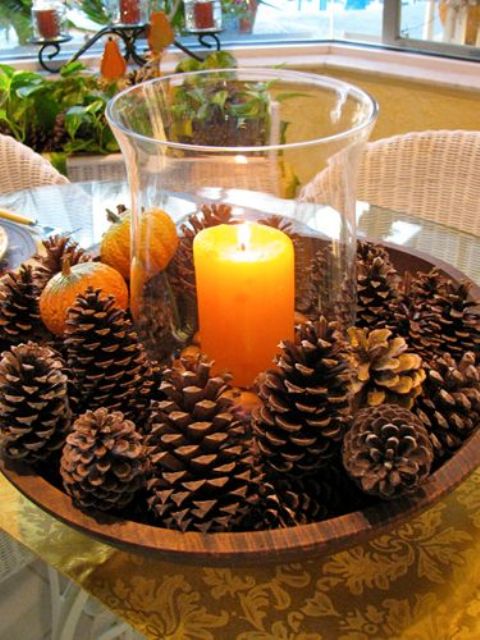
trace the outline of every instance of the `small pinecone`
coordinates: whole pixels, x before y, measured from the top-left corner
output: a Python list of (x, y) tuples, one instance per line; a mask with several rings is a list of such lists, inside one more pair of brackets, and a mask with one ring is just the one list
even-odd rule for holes
[(66, 114), (62, 112), (57, 114), (51, 133), (48, 139), (45, 143), (45, 151), (62, 151), (68, 139), (65, 123), (66, 123)]
[(157, 60), (152, 60), (140, 67), (136, 67), (129, 72), (126, 77), (126, 82), (127, 86), (132, 86), (150, 80), (157, 78), (161, 75), (161, 71)]
[(197, 233), (201, 230), (221, 224), (232, 224), (232, 210), (229, 204), (213, 204), (209, 205), (203, 204), (199, 212), (190, 215), (180, 229), (180, 236), (178, 248), (173, 258), (170, 262), (167, 271), (171, 285), (177, 290), (194, 297), (196, 293), (195, 282), (195, 276), (193, 260), (193, 241)]
[(424, 393), (418, 398), (415, 412), (429, 433), (437, 461), (445, 459), (451, 456), (473, 432), (480, 424), (480, 366), (475, 364), (475, 355), (471, 352), (466, 352), (458, 363), (447, 353), (435, 359), (432, 364), (432, 368), (427, 369), (427, 375), (424, 385)]
[(256, 500), (240, 523), (238, 529), (245, 531), (255, 531), (270, 530), (280, 528), (284, 528), (297, 525), (297, 523), (294, 510), (290, 509), (290, 504), (295, 504), (298, 499), (297, 495), (291, 495), (287, 492), (280, 498), (275, 487), (268, 481), (264, 479), (258, 483), (258, 494)]
[(62, 447), (70, 421), (70, 413), (67, 390), (67, 378), (62, 369), (63, 363), (50, 348), (30, 342), (13, 347), (4, 353), (0, 362), (0, 431), (6, 456), (32, 463), (45, 459), (54, 451)]
[(403, 337), (394, 337), (389, 329), (376, 329), (369, 332), (365, 329), (355, 328), (349, 328), (349, 334), (352, 351), (352, 367), (354, 376), (352, 388), (355, 397), (354, 404), (359, 407), (370, 406), (376, 406), (386, 403), (396, 404), (409, 409), (414, 405), (415, 400), (422, 390), (422, 384), (425, 379), (425, 372), (422, 366), (422, 360), (419, 355), (408, 351), (408, 345)]
[(414, 278), (410, 277), (408, 284), (404, 289), (411, 299), (415, 301), (416, 305), (431, 304), (433, 297), (444, 291), (448, 278), (436, 268), (433, 268), (427, 273), (418, 272)]
[(413, 348), (425, 354), (426, 358), (431, 359), (432, 355), (441, 355), (446, 352), (450, 353), (458, 361), (466, 351), (474, 352), (479, 363), (480, 345), (480, 314), (478, 310), (478, 304), (470, 298), (470, 283), (458, 283), (447, 279), (444, 285), (430, 300), (425, 302), (419, 313), (418, 332), (410, 335), (410, 342)]
[(37, 254), (35, 257), (36, 264), (35, 269), (35, 276), (40, 287), (43, 288), (50, 278), (61, 271), (64, 258), (68, 257), (71, 266), (83, 262), (91, 261), (93, 257), (89, 254), (67, 235), (54, 235), (42, 241), (45, 250), (45, 254)]
[[(153, 357), (160, 361), (168, 360), (171, 353), (178, 350), (180, 343), (172, 329), (175, 325), (174, 319), (175, 315), (174, 302), (165, 284), (164, 272), (161, 272), (150, 278), (144, 285), (138, 316), (136, 320), (136, 327), (142, 342)], [(191, 315), (196, 318), (196, 308)], [(182, 314), (182, 318), (187, 317), (186, 314)]]
[(40, 293), (32, 266), (21, 265), (17, 272), (10, 272), (5, 275), (0, 282), (0, 344), (3, 348), (13, 344), (18, 344), (27, 341), (41, 332), (42, 326), (38, 304), (38, 300)]
[(345, 343), (338, 332), (336, 323), (328, 323), (323, 317), (316, 323), (311, 322), (298, 326), (295, 343), (285, 342), (281, 344), (282, 352), (277, 361), (277, 369), (269, 370), (259, 382), (259, 395), (264, 404), (253, 412), (253, 429), (257, 446), (265, 464), (275, 471), (299, 474), (321, 467), (338, 451), (343, 436), (350, 423), (350, 372)]
[(81, 508), (108, 511), (122, 508), (130, 503), (138, 490), (144, 486), (148, 464), (146, 448), (142, 442), (142, 437), (136, 430), (134, 423), (124, 417), (121, 412), (110, 412), (103, 407), (94, 411), (87, 411), (74, 422), (71, 433), (67, 436), (62, 454), (60, 470), (66, 492), (71, 496), (75, 505)]
[(321, 474), (316, 473), (314, 474), (307, 474), (297, 477), (286, 474), (277, 474), (271, 477), (271, 483), (275, 488), (278, 497), (281, 503), (286, 505), (292, 513), (295, 524), (307, 524), (325, 519), (329, 514), (328, 510), (325, 505), (323, 493), (324, 487), (322, 481), (320, 480)]
[(28, 128), (25, 140), (23, 141), (25, 145), (31, 148), (38, 153), (46, 152), (49, 148), (51, 132), (42, 126), (32, 125)]
[(392, 324), (392, 309), (396, 303), (399, 295), (398, 290), (398, 276), (386, 251), (380, 246), (360, 240), (357, 245), (357, 299), (356, 322), (357, 326), (371, 329), (380, 329)]
[(352, 427), (345, 437), (343, 445), (343, 461), (346, 471), (365, 493), (378, 496), (384, 499), (390, 499), (414, 492), (429, 475), (433, 459), (433, 449), (427, 431), (418, 418), (410, 411), (394, 405), (383, 405), (362, 410), (355, 415)]
[(101, 290), (95, 290), (90, 287), (83, 295), (79, 295), (68, 313), (65, 332), (65, 342), (67, 357), (67, 364), (81, 400), (80, 411), (104, 407), (112, 411), (122, 411), (128, 419), (134, 419), (139, 429), (145, 417), (150, 401), (149, 394), (152, 384), (152, 371), (144, 349), (139, 341), (131, 321), (124, 310), (117, 307), (114, 297), (102, 295)]
[(210, 377), (211, 363), (201, 360), (194, 362), (182, 360), (183, 367), (165, 370), (161, 389), (167, 399), (153, 404), (150, 431), (146, 438), (152, 469), (147, 485), (149, 507), (163, 525), (172, 529), (212, 532), (227, 531), (236, 527), (246, 514), (257, 495), (252, 456), (243, 426), (232, 411), (232, 401), (221, 394), (229, 387), (223, 377)]
[(331, 271), (329, 263), (328, 265), (330, 255), (328, 248), (315, 250), (313, 257), (308, 257), (310, 253), (307, 248), (308, 242), (301, 243), (301, 240), (295, 244), (295, 273), (303, 275), (296, 281), (295, 306), (296, 310), (313, 320), (317, 319), (319, 314), (319, 310), (322, 306), (322, 294), (324, 289), (327, 290), (331, 281)]

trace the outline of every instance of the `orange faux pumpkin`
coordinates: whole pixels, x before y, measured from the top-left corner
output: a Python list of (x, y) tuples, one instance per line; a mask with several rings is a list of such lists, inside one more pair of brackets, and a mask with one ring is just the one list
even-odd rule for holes
[[(139, 226), (138, 258), (144, 266), (144, 277), (150, 277), (165, 269), (177, 249), (178, 239), (175, 224), (166, 212), (157, 208), (153, 208), (142, 213)], [(109, 211), (109, 218), (112, 222), (111, 227), (107, 230), (102, 239), (100, 250), (101, 261), (111, 266), (128, 279), (130, 275), (131, 247), (131, 215), (129, 211), (120, 216)]]
[(67, 313), (78, 295), (85, 292), (89, 286), (102, 290), (105, 295), (114, 295), (117, 305), (123, 309), (128, 308), (128, 289), (122, 276), (110, 266), (97, 262), (87, 262), (77, 264), (71, 267), (67, 258), (64, 262), (62, 271), (49, 280), (40, 297), (39, 303), (41, 318), (47, 328), (56, 335), (63, 335)]
[(102, 57), (100, 71), (103, 78), (110, 81), (115, 81), (124, 76), (127, 68), (127, 63), (121, 53), (117, 43), (113, 38), (109, 38), (105, 45), (104, 52)]

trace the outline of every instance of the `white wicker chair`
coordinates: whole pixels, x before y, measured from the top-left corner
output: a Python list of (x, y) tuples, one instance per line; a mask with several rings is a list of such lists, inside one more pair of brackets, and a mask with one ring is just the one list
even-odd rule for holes
[(368, 143), (364, 153), (357, 184), (357, 198), (382, 207), (389, 208), (453, 227), (480, 236), (480, 131), (440, 130), (408, 133)]
[(0, 193), (6, 193), (17, 190), (50, 184), (62, 184), (70, 182), (54, 168), (49, 161), (12, 137), (0, 134)]

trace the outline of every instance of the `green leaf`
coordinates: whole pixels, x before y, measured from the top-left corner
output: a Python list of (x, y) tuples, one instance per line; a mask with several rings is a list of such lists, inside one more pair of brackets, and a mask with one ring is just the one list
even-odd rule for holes
[(309, 98), (314, 97), (310, 94), (308, 94), (300, 92), (284, 92), (275, 96), (276, 101), (280, 101), (298, 97), (305, 97)]
[(229, 95), (227, 90), (223, 90), (215, 93), (211, 101), (211, 103), (217, 105), (223, 110)]
[(79, 61), (75, 61), (66, 64), (62, 66), (60, 71), (60, 75), (65, 78), (73, 76), (86, 69), (85, 65)]
[(61, 173), (66, 176), (67, 174), (67, 155), (63, 152), (53, 152), (48, 154), (41, 154), (47, 157), (54, 167)]

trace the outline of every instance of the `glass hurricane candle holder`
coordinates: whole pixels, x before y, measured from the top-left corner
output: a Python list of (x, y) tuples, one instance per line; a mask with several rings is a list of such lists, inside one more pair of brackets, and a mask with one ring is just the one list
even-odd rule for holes
[(185, 19), (185, 26), (186, 30), (194, 33), (207, 32), (216, 32), (221, 30), (222, 26), (222, 10), (220, 0), (188, 0), (184, 3)]
[(66, 34), (66, 29), (65, 18), (66, 12), (64, 3), (59, 0), (34, 0), (32, 7), (32, 19), (34, 38), (40, 40), (53, 40)]
[(131, 280), (131, 310), (141, 337), (153, 357), (164, 363), (180, 356), (195, 357), (200, 353), (214, 361), (216, 372), (230, 372), (237, 387), (250, 388), (259, 374), (272, 367), (280, 342), (294, 339), (294, 324), (324, 315), (345, 329), (354, 322), (356, 233), (355, 214), (355, 177), (361, 153), (376, 118), (377, 108), (373, 99), (357, 87), (326, 77), (282, 70), (233, 69), (171, 75), (127, 89), (111, 100), (106, 113), (126, 159), (133, 206), (133, 223)]
[(109, 5), (109, 10), (112, 16), (112, 21), (119, 24), (128, 25), (144, 24), (148, 22), (149, 18), (149, 0), (114, 0), (110, 0)]

